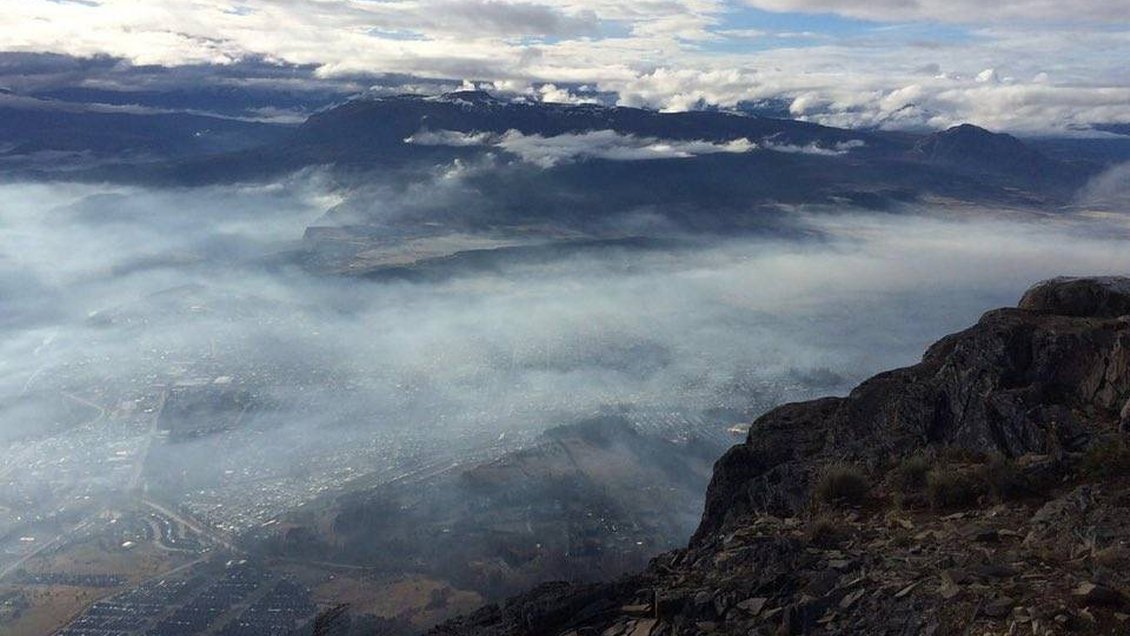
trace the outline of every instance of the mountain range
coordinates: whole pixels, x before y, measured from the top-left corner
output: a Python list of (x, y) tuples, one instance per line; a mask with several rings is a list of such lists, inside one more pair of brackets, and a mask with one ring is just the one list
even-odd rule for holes
[[(607, 202), (641, 205), (658, 202), (687, 203), (687, 192), (709, 193), (717, 204), (845, 202), (873, 207), (931, 194), (967, 200), (1046, 204), (1064, 203), (1078, 186), (1113, 160), (1130, 158), (1130, 142), (1083, 161), (1064, 156), (1063, 147), (1039, 139), (1051, 156), (1013, 137), (966, 125), (932, 134), (837, 129), (799, 121), (717, 110), (669, 113), (636, 108), (500, 100), (483, 91), (458, 91), (438, 96), (405, 95), (354, 99), (318, 112), (299, 126), (203, 114), (177, 114), (119, 106), (83, 107), (58, 100), (7, 95), (2, 104), (5, 139), (13, 139), (1, 157), (4, 173), (44, 176), (64, 165), (73, 178), (135, 182), (197, 184), (269, 178), (306, 167), (332, 165), (345, 175), (377, 171), (402, 177), (420, 169), (457, 160), (470, 161), (489, 154), (542, 166), (539, 174), (528, 176), (526, 187), (507, 183), (522, 196), (548, 188), (562, 191), (561, 197), (583, 197), (586, 191), (599, 191)], [(559, 153), (552, 163), (530, 157), (534, 147), (549, 144)], [(72, 160), (43, 164), (43, 154), (73, 153)]]

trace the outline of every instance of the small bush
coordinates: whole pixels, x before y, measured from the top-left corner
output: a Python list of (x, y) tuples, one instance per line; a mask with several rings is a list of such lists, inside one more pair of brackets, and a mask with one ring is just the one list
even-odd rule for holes
[(935, 469), (928, 472), (926, 488), (927, 498), (932, 508), (939, 510), (969, 507), (977, 503), (978, 498), (986, 492), (983, 482), (970, 474), (940, 469)]
[(1087, 450), (1081, 462), (1080, 468), (1083, 473), (1092, 478), (1108, 478), (1130, 473), (1130, 447), (1123, 438), (1119, 436), (1094, 443)]
[(988, 492), (998, 500), (1003, 501), (1020, 497), (1032, 492), (1032, 488), (1025, 476), (1017, 469), (1014, 463), (1001, 456), (996, 456), (977, 469), (976, 475), (983, 483)]
[(970, 464), (978, 464), (983, 463), (988, 459), (985, 454), (958, 446), (950, 445), (942, 448), (939, 452), (939, 460), (943, 463)]
[(838, 546), (847, 538), (847, 534), (840, 523), (830, 516), (822, 515), (813, 519), (808, 526), (808, 538), (810, 543), (818, 547), (827, 548), (833, 548)]
[(857, 467), (845, 464), (836, 464), (828, 467), (821, 476), (815, 487), (814, 493), (817, 500), (825, 503), (838, 504), (858, 505), (864, 502), (870, 489), (866, 475)]
[(915, 455), (903, 460), (894, 470), (892, 484), (898, 493), (905, 494), (915, 493), (924, 490), (927, 484), (927, 477), (931, 467), (929, 460), (924, 455)]
[(1113, 545), (1095, 552), (1092, 558), (1093, 562), (1096, 566), (1104, 567), (1110, 569), (1121, 570), (1130, 565), (1130, 549), (1124, 546), (1118, 545)]

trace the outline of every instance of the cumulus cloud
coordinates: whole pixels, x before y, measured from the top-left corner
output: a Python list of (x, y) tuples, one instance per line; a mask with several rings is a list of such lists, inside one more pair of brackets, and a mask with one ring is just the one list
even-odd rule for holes
[[(0, 51), (47, 51), (78, 56), (115, 55), (135, 65), (238, 65), (250, 59), (311, 69), (312, 80), (348, 82), (382, 73), (400, 77), (474, 79), (550, 102), (590, 102), (592, 94), (616, 94), (620, 104), (678, 111), (767, 99), (792, 100), (796, 116), (825, 124), (894, 128), (938, 128), (965, 121), (1010, 131), (1057, 132), (1130, 119), (1124, 61), (1130, 54), (1130, 27), (1118, 3), (1089, 1), (1069, 4), (1030, 0), (974, 6), (972, 0), (907, 2), (896, 1), (750, 0), (752, 6), (776, 11), (825, 12), (884, 21), (843, 31), (814, 20), (813, 28), (778, 34), (720, 0), (675, 0), (659, 3), (620, 3), (607, 0), (407, 0), (390, 4), (348, 0), (292, 0), (232, 5), (228, 0), (197, 0), (190, 5), (172, 0), (155, 0), (141, 6), (128, 0), (106, 0), (91, 6), (31, 0), (8, 7), (0, 16)], [(433, 83), (431, 78), (396, 82), (408, 89)], [(926, 20), (924, 25), (887, 24), (887, 21)], [(566, 87), (588, 85), (594, 93), (579, 93)]]
[(992, 129), (1032, 133), (1082, 131), (1094, 122), (1127, 121), (1130, 117), (1130, 87), (1076, 87), (1054, 86), (1041, 83), (1005, 83), (975, 78), (970, 80), (943, 78), (928, 79), (890, 90), (857, 90), (828, 88), (801, 92), (793, 101), (790, 110), (795, 117), (834, 126), (857, 127), (941, 129), (962, 123), (972, 123)]
[(578, 95), (564, 87), (559, 87), (552, 83), (547, 83), (537, 88), (536, 93), (540, 101), (548, 103), (583, 104), (598, 104), (602, 103), (600, 99), (592, 96)]

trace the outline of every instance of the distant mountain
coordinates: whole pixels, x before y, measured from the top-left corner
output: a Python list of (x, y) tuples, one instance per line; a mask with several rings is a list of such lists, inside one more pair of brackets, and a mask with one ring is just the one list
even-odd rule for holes
[(482, 91), (459, 91), (433, 96), (409, 95), (359, 98), (317, 113), (297, 127), (207, 116), (60, 103), (15, 95), (0, 98), (17, 104), (0, 121), (0, 175), (182, 186), (273, 180), (307, 167), (327, 167), (344, 199), (312, 225), (302, 248), (264, 263), (270, 266), (298, 265), (322, 272), (412, 279), (442, 277), (470, 268), (490, 268), (513, 261), (560, 260), (591, 249), (631, 249), (691, 235), (795, 233), (795, 208), (897, 210), (908, 204), (938, 198), (992, 207), (1057, 209), (1072, 202), (1076, 191), (1120, 151), (1109, 147), (1088, 156), (1098, 161), (1077, 161), (1079, 146), (1057, 145), (1049, 156), (1016, 138), (967, 125), (928, 135), (839, 129), (798, 121), (715, 110), (674, 113), (594, 104), (558, 104), (502, 99)]
[(1130, 123), (1121, 123), (1117, 124), (1101, 124), (1094, 127), (1099, 130), (1125, 136), (1130, 136)]
[[(856, 132), (797, 121), (703, 111), (665, 113), (644, 109), (583, 104), (577, 105), (500, 100), (483, 91), (459, 91), (435, 97), (405, 96), (353, 101), (310, 117), (287, 146), (294, 152), (309, 153), (310, 157), (342, 162), (383, 163), (389, 160), (428, 152), (426, 148), (404, 143), (406, 139), (421, 131), (485, 132), (499, 134), (514, 131), (527, 135), (550, 137), (606, 130), (621, 134), (668, 140), (726, 142), (741, 138), (756, 140), (772, 139), (776, 144), (803, 147), (814, 143), (830, 149), (861, 138)], [(887, 146), (886, 140), (871, 136), (872, 145)]]
[(85, 86), (72, 86), (35, 91), (29, 94), (39, 99), (76, 104), (96, 104), (126, 107), (136, 106), (182, 112), (186, 111), (235, 118), (265, 117), (315, 111), (347, 100), (351, 94), (343, 90), (285, 90), (269, 85), (260, 88), (253, 82), (244, 84), (233, 83), (196, 86), (185, 85), (159, 90), (118, 90)]
[[(149, 184), (193, 185), (269, 179), (310, 166), (330, 166), (350, 197), (321, 221), (328, 225), (372, 225), (475, 231), (539, 227), (553, 235), (603, 239), (668, 232), (762, 231), (779, 225), (781, 205), (821, 205), (886, 209), (931, 196), (982, 204), (1048, 208), (1065, 204), (1102, 164), (1047, 156), (1015, 138), (966, 125), (931, 135), (838, 129), (800, 121), (720, 111), (663, 113), (647, 109), (500, 99), (484, 91), (460, 91), (434, 96), (406, 95), (356, 99), (315, 114), (295, 128), (189, 115), (130, 115), (117, 113), (21, 111), (0, 126), (8, 155), (0, 157), (0, 172), (49, 175), (42, 152), (95, 150), (103, 164), (70, 177)], [(455, 168), (459, 176), (441, 188), (459, 204), (434, 196), (439, 175)], [(116, 153), (130, 161), (116, 164), (105, 158)]]
[[(381, 223), (480, 231), (485, 228), (547, 226), (602, 238), (625, 218), (657, 220), (669, 230), (704, 232), (762, 230), (773, 225), (781, 204), (809, 204), (886, 209), (929, 196), (994, 205), (1053, 207), (1070, 201), (1076, 189), (1102, 166), (1045, 158), (1011, 137), (1000, 143), (965, 130), (935, 136), (837, 129), (805, 122), (714, 111), (662, 113), (647, 109), (502, 100), (482, 91), (461, 91), (437, 96), (406, 95), (355, 100), (314, 115), (283, 141), (235, 153), (117, 170), (111, 167), (89, 173), (91, 178), (185, 185), (271, 178), (309, 166), (332, 166), (340, 181), (355, 193), (322, 222), (363, 226), (380, 217)], [(394, 206), (397, 191), (433, 192), (438, 170), (460, 164), (458, 181), (445, 182), (445, 189), (462, 188), (458, 205), (433, 203), (430, 196), (411, 195), (410, 205)], [(999, 171), (1003, 153), (1013, 165), (1036, 167)]]
[(967, 174), (991, 175), (1014, 178), (1023, 183), (1044, 184), (1067, 182), (1077, 182), (1082, 175), (1079, 166), (1051, 159), (1013, 136), (1001, 133), (994, 133), (971, 124), (963, 124), (922, 138), (915, 144), (913, 152), (932, 164), (942, 166)]
[(290, 134), (290, 126), (184, 113), (122, 109), (94, 109), (79, 105), (24, 99), (0, 99), (0, 171), (17, 173), (48, 172), (60, 169), (82, 169), (98, 163), (151, 163), (199, 156), (224, 154), (280, 142)]

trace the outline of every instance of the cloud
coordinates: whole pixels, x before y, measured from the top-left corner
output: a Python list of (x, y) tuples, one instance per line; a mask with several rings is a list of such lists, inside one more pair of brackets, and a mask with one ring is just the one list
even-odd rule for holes
[(1023, 21), (1027, 22), (1056, 21), (1076, 22), (1081, 21), (1124, 23), (1127, 18), (1124, 6), (1105, 0), (1079, 0), (1068, 3), (1045, 0), (1011, 0), (993, 3), (985, 3), (971, 0), (743, 0), (747, 5), (771, 11), (833, 14), (883, 22), (895, 22), (911, 20), (925, 20), (960, 23), (984, 23), (988, 21)]
[(523, 161), (545, 168), (576, 160), (599, 159), (618, 161), (637, 161), (686, 158), (719, 153), (741, 154), (759, 149), (792, 154), (806, 154), (822, 156), (841, 156), (866, 145), (862, 140), (851, 140), (826, 147), (814, 143), (803, 146), (777, 143), (771, 138), (755, 143), (746, 138), (740, 138), (721, 143), (702, 140), (670, 140), (621, 134), (611, 129), (553, 136), (527, 135), (515, 130), (499, 135), (483, 132), (434, 131), (423, 130), (406, 139), (405, 143), (429, 146), (472, 147), (484, 147), (495, 148), (517, 156)]
[(593, 96), (578, 95), (564, 87), (559, 87), (551, 82), (540, 86), (536, 90), (536, 94), (540, 101), (548, 103), (581, 104), (602, 104), (601, 100)]
[(499, 135), (478, 132), (466, 133), (450, 131), (422, 131), (405, 140), (406, 143), (463, 147), (474, 146), (492, 147), (517, 156), (523, 161), (548, 169), (565, 162), (587, 159), (604, 159), (618, 161), (634, 161), (685, 158), (717, 153), (743, 153), (756, 149), (757, 145), (744, 138), (723, 142), (666, 140), (622, 134), (611, 130), (603, 130), (553, 136), (527, 135), (515, 130)]
[[(0, 14), (1, 50), (59, 53), (88, 59), (54, 75), (51, 81), (109, 78), (114, 64), (144, 68), (181, 65), (216, 74), (258, 59), (260, 75), (273, 64), (277, 77), (256, 76), (256, 81), (325, 87), (336, 83), (357, 93), (382, 75), (396, 79), (388, 84), (421, 88), (440, 80), (470, 80), (518, 88), (552, 102), (587, 102), (592, 94), (615, 94), (620, 104), (678, 111), (769, 99), (794, 101), (796, 116), (825, 124), (891, 128), (937, 128), (966, 121), (1013, 132), (1061, 133), (1097, 123), (1127, 122), (1126, 77), (1122, 61), (1130, 55), (1130, 26), (1117, 3), (1087, 1), (1080, 5), (1031, 0), (974, 6), (971, 0), (867, 3), (820, 0), (753, 0), (753, 6), (776, 11), (827, 12), (882, 21), (871, 24), (791, 14), (782, 19), (799, 28), (784, 30), (757, 28), (764, 15), (717, 0), (674, 0), (650, 3), (619, 3), (608, 0), (556, 0), (509, 2), (502, 0), (406, 0), (389, 4), (356, 0), (290, 0), (232, 5), (228, 0), (196, 0), (192, 4), (163, 0), (139, 4), (125, 0), (104, 0), (95, 7), (28, 0)], [(889, 107), (913, 87), (921, 98)], [(593, 92), (579, 93), (566, 87), (586, 85)], [(238, 83), (238, 70), (227, 79)], [(13, 73), (13, 82), (28, 83)]]
[(1078, 203), (1085, 208), (1109, 211), (1118, 214), (1124, 214), (1126, 210), (1130, 209), (1130, 162), (1114, 166), (1096, 177), (1081, 190), (1077, 196)]
[(436, 27), (471, 35), (538, 36), (571, 37), (596, 34), (598, 26), (598, 19), (595, 13), (587, 10), (568, 14), (550, 6), (525, 2), (507, 2), (492, 0), (462, 0), (430, 3), (423, 6), (432, 17), (430, 25), (427, 20), (412, 23), (412, 28), (427, 30)]
[(454, 131), (440, 130), (442, 131), (421, 131), (404, 140), (406, 143), (427, 146), (472, 147), (490, 146), (495, 138), (494, 134), (481, 132), (473, 133), (465, 133)]
[[(542, 260), (518, 259), (423, 282), (380, 282), (317, 274), (299, 266), (303, 231), (353, 192), (317, 172), (270, 184), (168, 190), (82, 184), (0, 183), (0, 403), (0, 466), (9, 479), (30, 487), (74, 477), (93, 496), (128, 487), (132, 470), (114, 470), (108, 458), (145, 452), (148, 419), (130, 419), (168, 385), (227, 378), (256, 397), (238, 431), (175, 446), (154, 442), (162, 461), (149, 462), (154, 485), (173, 501), (239, 529), (264, 521), (365, 474), (375, 483), (421, 465), (447, 466), (456, 458), (502, 452), (499, 435), (519, 445), (546, 428), (615, 408), (652, 432), (714, 434), (776, 403), (846, 388), (864, 375), (914, 361), (928, 343), (975, 320), (986, 308), (1013, 303), (1030, 282), (1052, 275), (1124, 272), (1130, 267), (1125, 220), (1085, 223), (1069, 215), (1031, 222), (990, 221), (998, 211), (972, 209), (967, 221), (932, 218), (938, 211), (916, 208), (880, 217), (788, 211), (810, 239), (748, 236), (698, 241), (676, 250), (608, 250)], [(401, 247), (409, 256), (515, 242), (515, 236), (445, 234), (442, 225), (419, 225), (403, 246), (389, 244), (390, 233), (348, 237), (343, 246), (374, 252)], [(395, 216), (406, 205), (464, 212), (459, 193), (430, 183), (405, 192), (403, 175), (361, 177), (402, 196), (357, 196)], [(31, 429), (38, 413), (49, 427), (64, 392), (97, 403), (113, 416), (78, 420), (63, 433)], [(842, 386), (814, 386), (797, 379), (817, 375), (843, 378)], [(616, 139), (615, 152), (644, 152), (644, 142)], [(571, 157), (578, 139), (557, 139), (571, 150), (548, 156)]]
[(873, 127), (891, 129), (942, 129), (962, 123), (972, 123), (991, 129), (1027, 133), (1084, 131), (1094, 122), (1130, 120), (1130, 87), (1091, 88), (1054, 86), (1041, 83), (1005, 83), (987, 80), (983, 74), (973, 79), (930, 78), (892, 90), (871, 90), (829, 89), (804, 91), (794, 99), (790, 110), (795, 117), (833, 126), (848, 127)]
[(774, 151), (792, 154), (806, 154), (822, 156), (841, 156), (846, 154), (855, 149), (864, 148), (866, 144), (861, 140), (848, 140), (850, 141), (836, 143), (830, 148), (821, 146), (814, 143), (802, 146), (787, 144), (778, 144), (768, 141), (762, 144), (763, 148)]

